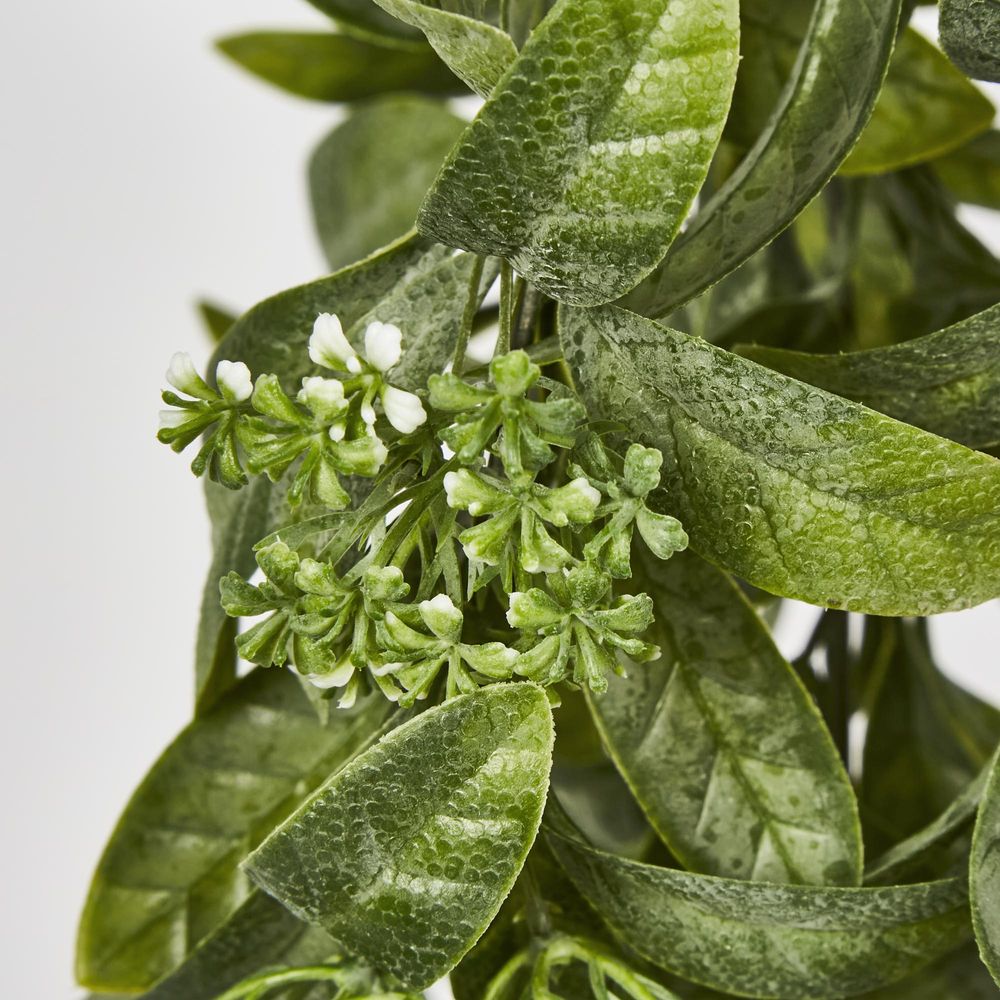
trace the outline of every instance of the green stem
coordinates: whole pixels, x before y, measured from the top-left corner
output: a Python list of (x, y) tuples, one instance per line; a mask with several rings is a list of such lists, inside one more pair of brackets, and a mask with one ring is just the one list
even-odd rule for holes
[(514, 301), (514, 273), (510, 264), (505, 259), (500, 265), (500, 303), (499, 332), (494, 354), (498, 357), (509, 352), (511, 348), (511, 343)]
[(481, 256), (477, 255), (470, 278), (469, 292), (462, 318), (455, 350), (452, 368), (455, 375), (462, 376), (469, 342), (479, 305), (479, 299), (480, 285), (484, 269), (485, 259)]
[[(216, 1000), (254, 1000), (270, 990), (283, 986), (305, 982), (336, 982), (344, 974), (342, 969), (329, 966), (306, 966), (255, 975), (237, 984), (219, 996)], [(380, 1000), (386, 1000), (393, 994), (384, 995)]]

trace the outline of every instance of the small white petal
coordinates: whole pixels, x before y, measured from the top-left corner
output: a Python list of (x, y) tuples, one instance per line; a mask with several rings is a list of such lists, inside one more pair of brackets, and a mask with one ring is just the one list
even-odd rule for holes
[(362, 369), (361, 363), (356, 355), (353, 355), (345, 360), (348, 373), (356, 374), (360, 373)]
[(346, 710), (354, 707), (356, 701), (358, 689), (358, 685), (351, 685), (344, 694), (338, 701), (338, 708)]
[(449, 471), (445, 476), (443, 480), (444, 487), (448, 504), (451, 508), (455, 506), (454, 497), (456, 490), (459, 485), (459, 478), (458, 473), (454, 471)]
[(401, 356), (401, 348), (402, 332), (394, 325), (375, 321), (368, 325), (365, 335), (365, 353), (368, 363), (373, 367), (382, 372), (386, 372), (397, 364)]
[(404, 662), (390, 662), (377, 666), (371, 666), (370, 669), (373, 675), (377, 677), (382, 677), (387, 676), (406, 666)]
[(588, 502), (596, 506), (599, 505), (602, 499), (602, 494), (584, 477), (579, 477), (568, 484), (571, 489), (578, 494)]
[(249, 398), (253, 391), (252, 377), (249, 369), (245, 363), (223, 360), (218, 363), (216, 370), (216, 379), (224, 395), (231, 400), (237, 402), (242, 402)]
[(335, 314), (321, 313), (316, 319), (309, 342), (309, 356), (314, 363), (335, 370), (355, 371), (360, 369), (351, 367), (351, 362), (358, 366), (355, 351), (344, 335), (339, 318)]
[(191, 413), (182, 409), (164, 409), (159, 412), (159, 425), (160, 429), (172, 429), (180, 426), (187, 422), (191, 417)]
[(191, 396), (206, 398), (206, 387), (195, 367), (190, 356), (185, 352), (177, 352), (172, 357), (165, 376), (167, 382), (179, 391)]
[(364, 401), (360, 408), (360, 414), (364, 422), (370, 427), (374, 425), (376, 421), (376, 414), (374, 409), (370, 402)]
[(379, 468), (384, 464), (388, 456), (388, 450), (381, 440), (377, 440), (375, 445), (373, 447), (373, 456)]
[(335, 442), (343, 441), (346, 433), (346, 424), (338, 423), (330, 426), (328, 431), (330, 439)]
[(449, 613), (453, 613), (458, 610), (451, 599), (447, 594), (439, 593), (432, 598), (421, 603), (420, 608), (427, 606), (428, 610)]
[(427, 415), (422, 403), (418, 396), (413, 393), (390, 386), (386, 386), (382, 393), (382, 405), (388, 420), (401, 434), (409, 434), (426, 421)]

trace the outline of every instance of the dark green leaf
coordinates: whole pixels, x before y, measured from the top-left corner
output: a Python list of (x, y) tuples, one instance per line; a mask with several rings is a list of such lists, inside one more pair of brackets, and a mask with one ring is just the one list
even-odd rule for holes
[(639, 440), (663, 451), (663, 506), (682, 521), (695, 551), (769, 592), (818, 604), (885, 615), (924, 614), (970, 606), (1000, 595), (1000, 462), (766, 369), (713, 346), (612, 306), (588, 311), (562, 307), (561, 332), (566, 358), (594, 419), (619, 420)]
[(199, 314), (214, 343), (221, 339), (236, 320), (236, 315), (212, 302), (207, 300), (200, 300), (197, 304)]
[(384, 11), (372, 0), (307, 0), (313, 6), (327, 15), (347, 30), (354, 29), (377, 35), (388, 35), (412, 41), (420, 38), (420, 33)]
[(993, 130), (980, 136), (958, 149), (934, 161), (931, 166), (953, 195), (961, 201), (982, 206), (996, 210), (1000, 208), (1000, 132)]
[(744, 262), (788, 226), (837, 171), (867, 123), (887, 69), (898, 22), (901, 0), (819, 0), (792, 74), (765, 130), (729, 179), (701, 210), (660, 266), (624, 302), (630, 308), (650, 316), (666, 316)]
[(602, 853), (578, 840), (552, 832), (548, 841), (569, 875), (617, 935), (642, 956), (685, 979), (739, 995), (804, 1000), (855, 995), (885, 985), (914, 972), (957, 946), (969, 934), (965, 886), (960, 878), (900, 887), (862, 888), (784, 886), (731, 880), (642, 864)]
[(861, 837), (854, 797), (844, 766), (811, 698), (772, 642), (765, 627), (737, 587), (724, 574), (692, 554), (682, 553), (664, 563), (646, 559), (635, 585), (653, 597), (662, 656), (658, 661), (632, 667), (628, 680), (613, 679), (607, 694), (590, 700), (607, 745), (650, 820), (675, 855), (690, 869), (734, 878), (815, 884), (858, 884), (861, 871)]
[(939, 27), (942, 46), (958, 67), (974, 78), (996, 82), (1000, 80), (1000, 4), (995, 0), (941, 0)]
[(411, 230), (421, 202), (447, 154), (464, 129), (465, 122), (449, 112), (442, 103), (415, 96), (399, 95), (373, 101), (357, 109), (346, 121), (334, 128), (313, 154), (309, 170), (311, 196), (316, 228), (330, 267), (336, 269), (355, 262)]
[(329, 729), (321, 728), (296, 679), (284, 670), (255, 671), (230, 692), (215, 708), (184, 730), (154, 766), (126, 808), (98, 866), (81, 921), (77, 955), (77, 979), (90, 988), (121, 991), (144, 990), (176, 968), (193, 947), (222, 924), (246, 897), (250, 887), (237, 866), (241, 860), (308, 792), (344, 762), (377, 729), (390, 707), (380, 698), (350, 713), (341, 713)]
[(848, 354), (820, 355), (764, 347), (742, 346), (738, 351), (749, 359), (804, 382), (857, 401), (897, 419), (975, 448), (1000, 443), (1000, 305), (937, 333), (889, 347)]
[(377, 0), (380, 6), (396, 18), (422, 31), (430, 44), (451, 70), (475, 92), (487, 98), (518, 53), (511, 36), (493, 25), (451, 9), (446, 5), (439, 6), (427, 0)]
[(865, 1000), (995, 1000), (997, 993), (994, 983), (978, 956), (974, 944), (969, 944), (936, 961), (917, 975), (873, 993), (865, 995)]
[(325, 102), (355, 101), (397, 90), (408, 90), (433, 94), (457, 94), (465, 89), (429, 46), (385, 40), (368, 40), (344, 34), (289, 32), (253, 32), (221, 39), (217, 44), (221, 51), (251, 73), (293, 94)]
[(324, 927), (354, 953), (397, 977), (407, 988), (424, 988), (451, 969), (487, 928), (511, 888), (535, 836), (547, 790), (553, 737), (551, 714), (543, 691), (527, 683), (492, 686), (434, 708), (394, 731), (340, 773), (261, 845), (244, 865), (254, 880), (301, 917)]
[(537, 28), (444, 167), (420, 214), (420, 229), (443, 242), (505, 257), (533, 284), (554, 297), (581, 304), (602, 303), (627, 291), (657, 263), (674, 237), (706, 175), (728, 109), (737, 66), (738, 10), (737, 0), (710, 0), (684, 5), (653, 0), (596, 0), (588, 5), (562, 0)]
[(996, 982), (1000, 986), (1000, 755), (994, 761), (979, 809), (973, 836), (969, 878), (973, 923), (981, 956)]

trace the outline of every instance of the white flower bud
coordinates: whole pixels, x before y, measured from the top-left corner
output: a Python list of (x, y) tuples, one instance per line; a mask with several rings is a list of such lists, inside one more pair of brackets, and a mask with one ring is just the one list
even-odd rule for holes
[(344, 334), (339, 318), (335, 314), (323, 313), (317, 317), (309, 343), (309, 356), (314, 363), (330, 369), (358, 373), (361, 369), (360, 361)]
[(216, 380), (223, 395), (231, 402), (242, 402), (249, 399), (253, 391), (253, 384), (250, 371), (245, 363), (223, 360), (218, 363), (216, 370)]
[(368, 363), (376, 369), (384, 373), (388, 371), (400, 361), (402, 333), (395, 325), (374, 321), (367, 326), (365, 334), (365, 353)]
[(306, 675), (306, 679), (314, 686), (320, 689), (326, 689), (343, 687), (350, 681), (356, 669), (349, 658), (345, 657), (332, 672), (321, 674), (314, 673)]
[(167, 371), (165, 375), (166, 381), (177, 390), (192, 397), (204, 399), (214, 399), (214, 394), (198, 373), (189, 355), (185, 352), (177, 352), (172, 357)]
[(185, 410), (181, 409), (164, 409), (159, 412), (159, 428), (162, 430), (173, 429), (183, 425), (191, 418), (192, 414)]
[(418, 396), (413, 393), (390, 386), (386, 386), (382, 393), (382, 405), (387, 418), (394, 428), (403, 434), (409, 434), (426, 421), (427, 416), (422, 403)]
[(335, 423), (329, 427), (328, 433), (331, 440), (335, 442), (339, 442), (343, 440), (346, 434), (346, 425), (342, 423)]

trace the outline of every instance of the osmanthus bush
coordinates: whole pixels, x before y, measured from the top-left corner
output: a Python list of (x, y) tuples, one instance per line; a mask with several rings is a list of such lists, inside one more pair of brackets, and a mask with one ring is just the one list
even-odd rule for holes
[[(1000, 262), (959, 222), (959, 202), (1000, 208), (1000, 143), (990, 103), (965, 74), (1000, 77), (1000, 16), (991, 0), (940, 0), (943, 51), (907, 26), (913, 2), (866, 0), (314, 0), (333, 21), (329, 33), (254, 33), (222, 41), (225, 54), (292, 93), (349, 106), (309, 166), (317, 228), (332, 274), (266, 299), (238, 318), (205, 308), (219, 344), (206, 374), (181, 353), (170, 363), (160, 437), (205, 477), (214, 544), (196, 646), (194, 720), (160, 758), (127, 807), (98, 867), (79, 931), (78, 979), (99, 994), (141, 994), (151, 1000), (413, 998), (447, 975), (457, 1000), (761, 997), (960, 1000), (997, 995), (1000, 953), (1000, 712), (948, 680), (935, 663), (926, 617), (1000, 597)], [(807, 648), (789, 663), (768, 630), (788, 597), (823, 609)], [(446, 102), (471, 92), (478, 113), (467, 123)]]

